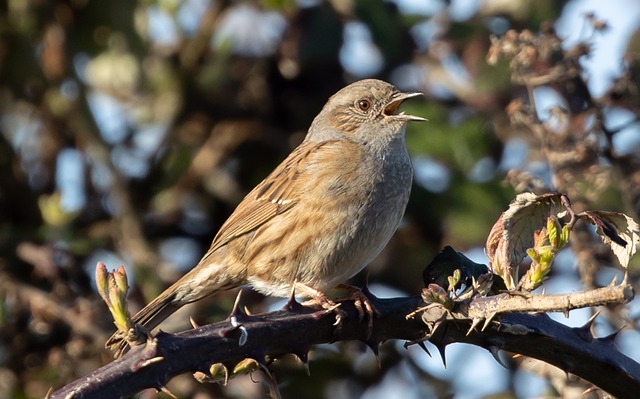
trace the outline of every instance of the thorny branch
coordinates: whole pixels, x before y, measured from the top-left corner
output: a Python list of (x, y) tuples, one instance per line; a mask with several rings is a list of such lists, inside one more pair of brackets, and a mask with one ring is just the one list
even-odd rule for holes
[[(334, 314), (303, 307), (291, 301), (283, 311), (251, 316), (235, 311), (227, 320), (175, 334), (159, 333), (146, 344), (135, 348), (120, 358), (51, 394), (49, 398), (105, 398), (124, 397), (149, 387), (160, 389), (173, 376), (187, 372), (199, 372), (209, 375), (213, 365), (227, 370), (247, 358), (255, 359), (260, 368), (267, 370), (278, 357), (292, 352), (306, 365), (311, 345), (336, 341), (362, 340), (376, 353), (381, 342), (391, 339), (400, 339), (423, 346), (422, 341), (427, 339), (436, 346), (443, 357), (446, 345), (456, 342), (465, 342), (486, 348), (495, 356), (501, 349), (540, 359), (586, 379), (611, 394), (623, 397), (640, 390), (640, 365), (620, 353), (613, 344), (614, 335), (595, 339), (590, 332), (592, 320), (581, 328), (571, 328), (552, 320), (544, 314), (508, 313), (497, 316), (482, 332), (472, 328), (474, 318), (505, 312), (528, 312), (554, 310), (565, 311), (582, 306), (627, 302), (634, 296), (631, 285), (610, 286), (584, 293), (575, 293), (562, 296), (515, 296), (477, 297), (456, 310), (425, 313), (419, 317), (405, 317), (425, 303), (418, 297), (385, 299), (371, 298), (380, 314), (375, 320), (370, 338), (366, 322), (360, 322), (352, 301), (340, 303), (347, 315), (339, 336), (335, 336)], [(235, 319), (242, 327), (230, 323)], [(240, 343), (243, 335), (247, 342)]]

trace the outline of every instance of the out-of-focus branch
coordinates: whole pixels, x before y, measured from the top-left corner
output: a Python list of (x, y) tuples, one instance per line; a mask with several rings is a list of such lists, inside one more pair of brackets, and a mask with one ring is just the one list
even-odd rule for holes
[(0, 298), (6, 300), (13, 299), (18, 303), (28, 306), (32, 314), (36, 317), (44, 318), (48, 321), (61, 321), (67, 325), (78, 335), (90, 336), (97, 341), (105, 339), (106, 335), (103, 330), (92, 321), (92, 318), (68, 308), (56, 300), (48, 293), (30, 285), (19, 282), (7, 273), (0, 272)]
[[(513, 128), (527, 128), (539, 142), (541, 152), (549, 166), (553, 184), (553, 189), (567, 194), (572, 200), (577, 213), (589, 208), (611, 184), (611, 179), (616, 176), (609, 164), (602, 163), (602, 159), (610, 158), (612, 166), (619, 167), (624, 164), (617, 161), (612, 148), (603, 148), (602, 142), (613, 144), (604, 122), (604, 104), (595, 100), (590, 93), (579, 59), (590, 54), (589, 41), (579, 42), (567, 48), (551, 26), (546, 26), (539, 35), (527, 30), (519, 32), (510, 29), (501, 39), (494, 38), (488, 56), (489, 63), (503, 57), (509, 61), (512, 82), (525, 86), (529, 94), (529, 103), (526, 107), (521, 99), (514, 99), (507, 109)], [(610, 258), (610, 253), (594, 238), (587, 226), (577, 226), (572, 232), (571, 247), (576, 257), (583, 284), (589, 288), (596, 287), (595, 274), (600, 263), (595, 259)], [(545, 111), (536, 107), (533, 90), (542, 86), (549, 88), (563, 98), (563, 104), (549, 110), (550, 116), (544, 123), (537, 114)], [(593, 25), (595, 33), (604, 31), (603, 23), (592, 16), (585, 15), (585, 22)], [(628, 196), (633, 190), (622, 190), (620, 194)]]
[(130, 191), (122, 175), (113, 164), (109, 155), (110, 150), (104, 142), (98, 137), (95, 127), (87, 120), (82, 112), (78, 112), (75, 116), (69, 118), (69, 125), (74, 133), (79, 147), (89, 156), (108, 167), (112, 177), (110, 193), (110, 199), (115, 208), (114, 219), (113, 238), (117, 245), (122, 248), (125, 253), (129, 254), (132, 258), (134, 265), (145, 267), (160, 263), (156, 254), (152, 249), (144, 234), (139, 214), (134, 206)]
[(263, 126), (257, 122), (236, 120), (238, 121), (222, 121), (216, 124), (208, 138), (193, 158), (187, 170), (174, 185), (166, 190), (158, 196), (159, 200), (154, 201), (158, 212), (169, 214), (177, 211), (182, 205), (185, 197), (191, 194), (197, 186), (204, 183), (206, 188), (233, 204), (239, 203), (244, 194), (234, 181), (224, 174), (221, 170), (221, 165), (237, 147), (250, 138), (263, 130)]

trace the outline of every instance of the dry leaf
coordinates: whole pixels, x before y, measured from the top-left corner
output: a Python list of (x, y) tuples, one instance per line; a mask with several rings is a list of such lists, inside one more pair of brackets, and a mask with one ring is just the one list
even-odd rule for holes
[(607, 211), (586, 211), (581, 214), (587, 217), (590, 222), (596, 226), (596, 231), (600, 236), (605, 244), (609, 245), (620, 263), (623, 267), (627, 267), (630, 259), (637, 250), (637, 245), (640, 240), (640, 227), (633, 219), (623, 213)]
[(561, 201), (561, 194), (546, 194), (538, 196), (532, 193), (521, 193), (511, 203), (507, 211), (505, 211), (494, 225), (487, 239), (486, 248), (487, 255), (490, 259), (493, 272), (501, 276), (509, 289), (515, 289), (518, 282), (518, 277), (517, 273), (519, 265), (527, 254), (527, 249), (534, 247), (534, 234), (547, 224), (547, 220), (551, 216), (558, 217), (566, 211)]

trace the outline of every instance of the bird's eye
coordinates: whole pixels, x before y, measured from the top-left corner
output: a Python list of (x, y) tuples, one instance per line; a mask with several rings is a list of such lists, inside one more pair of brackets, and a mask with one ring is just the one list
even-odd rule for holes
[(371, 102), (367, 99), (358, 99), (356, 103), (358, 108), (362, 110), (363, 111), (367, 111), (369, 110), (371, 106)]

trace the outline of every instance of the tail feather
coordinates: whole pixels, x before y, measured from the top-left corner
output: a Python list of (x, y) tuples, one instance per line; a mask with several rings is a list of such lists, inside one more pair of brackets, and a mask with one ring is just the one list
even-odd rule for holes
[(132, 317), (132, 321), (137, 324), (144, 326), (147, 330), (151, 330), (157, 326), (168, 317), (184, 305), (185, 302), (175, 300), (175, 294), (164, 297), (160, 296), (155, 299), (138, 312), (137, 314)]
[[(198, 265), (132, 317), (132, 323), (142, 326), (149, 332), (178, 309), (185, 305), (222, 291), (240, 286), (246, 282), (246, 268), (238, 263), (236, 267), (230, 267), (205, 261), (206, 257)], [(107, 340), (105, 347), (116, 351), (114, 357), (118, 357), (126, 350), (129, 345), (126, 340), (125, 333), (118, 331)]]

